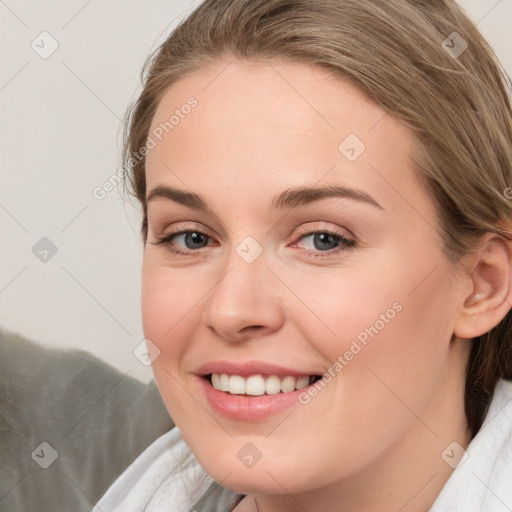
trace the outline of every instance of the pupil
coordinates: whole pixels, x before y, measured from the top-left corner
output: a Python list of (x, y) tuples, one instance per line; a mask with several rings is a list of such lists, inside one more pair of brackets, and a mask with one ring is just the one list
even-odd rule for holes
[(185, 239), (187, 247), (192, 248), (199, 248), (204, 246), (204, 237), (201, 233), (193, 232), (189, 232), (191, 233), (187, 233)]

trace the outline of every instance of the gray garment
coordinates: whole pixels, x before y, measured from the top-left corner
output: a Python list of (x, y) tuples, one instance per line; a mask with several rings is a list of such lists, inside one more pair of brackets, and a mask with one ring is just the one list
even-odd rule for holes
[[(88, 512), (113, 482), (140, 453), (155, 440), (174, 426), (161, 399), (154, 381), (147, 385), (119, 372), (85, 351), (48, 348), (33, 343), (19, 335), (0, 330), (0, 512)], [(50, 467), (44, 468), (55, 455), (54, 450), (59, 454)]]
[[(146, 384), (123, 374), (85, 351), (60, 349), (36, 344), (22, 336), (0, 329), (0, 512), (89, 512), (120, 474), (155, 440), (174, 427), (154, 381)], [(214, 482), (191, 510), (199, 512), (227, 512), (240, 498)]]

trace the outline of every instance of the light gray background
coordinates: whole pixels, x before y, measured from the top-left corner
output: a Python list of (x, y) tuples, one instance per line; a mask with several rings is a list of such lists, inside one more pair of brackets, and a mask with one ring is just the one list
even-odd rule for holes
[[(132, 354), (143, 339), (140, 311), (140, 273), (142, 250), (139, 234), (139, 213), (114, 189), (100, 201), (93, 196), (93, 190), (103, 185), (119, 168), (121, 121), (127, 106), (139, 89), (139, 73), (146, 56), (199, 1), (170, 0), (44, 1), (0, 0), (0, 42), (1, 46), (0, 93), (2, 151), (0, 159), (0, 325), (48, 345), (84, 348), (145, 382), (151, 377), (151, 371)], [(489, 41), (508, 72), (512, 76), (512, 0), (459, 0), (462, 5)], [(42, 237), (48, 238), (57, 248), (56, 254), (43, 263), (31, 250)], [(46, 30), (58, 44), (57, 50), (45, 60), (31, 48), (33, 42), (41, 52), (51, 49), (49, 36), (39, 36)]]

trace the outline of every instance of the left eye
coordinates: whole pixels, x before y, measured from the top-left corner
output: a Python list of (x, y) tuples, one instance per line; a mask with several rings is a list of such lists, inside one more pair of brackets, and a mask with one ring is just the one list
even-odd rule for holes
[(302, 237), (301, 239), (306, 249), (311, 249), (318, 250), (322, 251), (334, 249), (339, 245), (342, 237), (328, 233), (314, 233)]

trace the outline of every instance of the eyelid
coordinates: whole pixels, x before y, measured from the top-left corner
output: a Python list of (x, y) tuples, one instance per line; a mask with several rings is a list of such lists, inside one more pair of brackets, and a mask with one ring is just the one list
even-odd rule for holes
[(169, 229), (167, 228), (162, 229), (160, 235), (155, 235), (155, 238), (166, 238), (172, 235), (190, 231), (196, 231), (205, 234), (211, 238), (215, 238), (210, 230), (203, 225), (194, 221), (180, 221), (172, 224), (172, 228)]
[[(205, 227), (204, 224), (194, 221), (178, 221), (172, 224), (172, 230), (167, 231), (166, 227), (157, 231), (161, 231), (161, 235), (153, 235), (157, 238), (166, 237), (172, 234), (177, 234), (184, 231), (192, 231), (196, 230), (209, 236), (214, 239), (215, 237), (210, 229)], [(346, 232), (346, 234), (338, 232), (340, 228), (334, 228), (334, 230), (325, 226), (329, 222), (323, 221), (311, 221), (302, 224), (298, 229), (297, 227), (295, 236), (299, 236), (315, 232), (324, 231), (336, 235), (344, 236), (346, 238), (356, 238), (350, 231), (345, 228), (342, 230)]]
[[(296, 236), (300, 238), (302, 236), (322, 232), (329, 233), (333, 235), (340, 236), (347, 239), (355, 239), (355, 236), (351, 232), (344, 228), (345, 233), (339, 228), (330, 228), (325, 226), (325, 222), (319, 221), (321, 222), (312, 222), (306, 223), (306, 226), (302, 225), (298, 228)], [(311, 226), (312, 223), (315, 226)]]
[(323, 228), (319, 228), (313, 229), (306, 230), (298, 236), (295, 242), (293, 242), (292, 247), (297, 247), (297, 244), (303, 240), (303, 239), (320, 233), (329, 235), (338, 238), (340, 242), (338, 246), (332, 249), (324, 251), (308, 249), (299, 247), (306, 255), (308, 257), (325, 260), (329, 258), (333, 258), (340, 257), (342, 253), (354, 249), (358, 245), (355, 237), (351, 236), (347, 236), (339, 231)]

